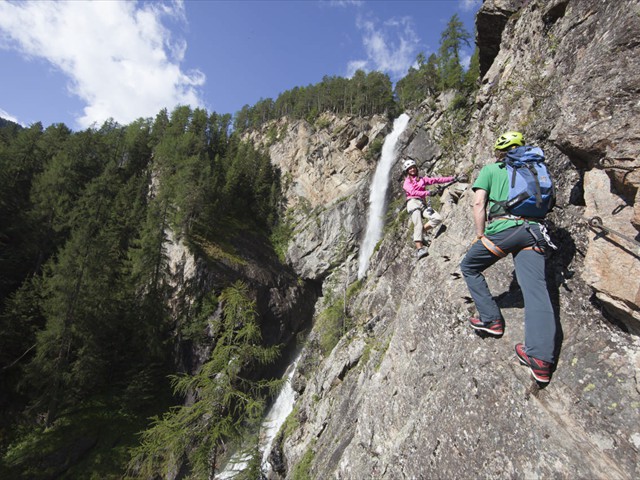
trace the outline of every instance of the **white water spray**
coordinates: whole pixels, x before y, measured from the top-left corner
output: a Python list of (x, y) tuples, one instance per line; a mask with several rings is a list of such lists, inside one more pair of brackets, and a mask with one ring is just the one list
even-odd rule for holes
[(296, 393), (291, 386), (291, 380), (296, 370), (299, 357), (299, 353), (294, 362), (290, 365), (285, 373), (285, 383), (276, 400), (269, 410), (262, 424), (261, 439), (261, 446), (263, 450), (262, 466), (263, 470), (268, 473), (271, 469), (271, 465), (268, 461), (268, 457), (271, 452), (273, 441), (276, 435), (293, 409), (296, 397)]
[(370, 188), (369, 205), (369, 212), (366, 233), (359, 254), (358, 280), (364, 277), (369, 266), (369, 259), (374, 250), (376, 243), (381, 239), (384, 221), (385, 200), (391, 168), (396, 159), (397, 154), (396, 149), (396, 145), (399, 137), (405, 129), (409, 121), (409, 116), (405, 114), (401, 114), (394, 122), (392, 131), (385, 139), (382, 149), (382, 153)]
[[(263, 453), (261, 465), (264, 474), (267, 475), (271, 472), (271, 465), (268, 460), (275, 437), (288, 416), (292, 412), (296, 397), (296, 394), (291, 385), (291, 380), (296, 370), (298, 361), (300, 357), (300, 352), (295, 359), (288, 367), (284, 376), (285, 382), (279, 394), (262, 421), (259, 442), (260, 449)], [(241, 472), (246, 469), (251, 458), (249, 454), (244, 453), (239, 453), (232, 456), (222, 472), (215, 476), (215, 480), (229, 480), (234, 478)]]

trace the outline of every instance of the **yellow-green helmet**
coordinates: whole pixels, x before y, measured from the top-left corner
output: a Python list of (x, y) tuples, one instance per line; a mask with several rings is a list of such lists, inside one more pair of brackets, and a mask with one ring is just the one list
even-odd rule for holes
[(515, 131), (509, 131), (502, 134), (497, 140), (494, 147), (497, 150), (504, 150), (508, 149), (513, 146), (523, 146), (525, 142), (522, 133)]

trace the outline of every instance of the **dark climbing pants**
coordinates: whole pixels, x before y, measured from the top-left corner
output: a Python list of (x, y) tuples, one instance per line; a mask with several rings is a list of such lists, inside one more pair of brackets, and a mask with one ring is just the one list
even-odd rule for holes
[(461, 270), (482, 321), (487, 322), (501, 317), (500, 309), (492, 296), (482, 272), (509, 253), (513, 255), (517, 281), (523, 293), (525, 314), (525, 345), (527, 354), (538, 359), (554, 363), (554, 344), (556, 328), (555, 319), (545, 280), (545, 256), (537, 247), (547, 247), (538, 224), (530, 223), (520, 226), (513, 227), (486, 238), (480, 239), (474, 243), (460, 264)]

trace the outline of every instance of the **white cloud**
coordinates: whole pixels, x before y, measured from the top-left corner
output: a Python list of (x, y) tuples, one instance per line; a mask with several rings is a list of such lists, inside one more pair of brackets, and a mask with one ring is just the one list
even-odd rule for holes
[(462, 67), (466, 70), (469, 68), (472, 55), (465, 53), (467, 52), (462, 52), (462, 56), (460, 60), (460, 63)]
[(482, 0), (460, 0), (460, 4), (463, 11), (470, 11), (477, 10), (482, 4)]
[(0, 108), (0, 118), (5, 118), (3, 119), (11, 121), (15, 123), (19, 123), (17, 119), (17, 118), (10, 114), (6, 111)]
[(329, 0), (328, 3), (331, 6), (343, 7), (356, 6), (360, 6), (364, 4), (364, 0)]
[(27, 56), (44, 58), (70, 78), (68, 89), (86, 103), (82, 116), (76, 119), (79, 125), (84, 128), (111, 118), (121, 123), (128, 123), (140, 117), (152, 117), (162, 108), (172, 109), (177, 104), (199, 106), (203, 104), (198, 88), (204, 84), (205, 76), (199, 71), (183, 72), (180, 67), (186, 48), (185, 42), (172, 40), (170, 31), (163, 26), (162, 19), (166, 16), (182, 22), (185, 18), (183, 3), (152, 3), (141, 6), (135, 2), (123, 1), (86, 1), (48, 2), (0, 3), (0, 33), (4, 33), (3, 46), (17, 49)]
[(349, 62), (347, 75), (352, 76), (358, 68), (367, 71), (377, 70), (388, 74), (393, 81), (405, 75), (409, 67), (414, 63), (420, 47), (420, 41), (414, 30), (412, 20), (408, 17), (391, 19), (380, 25), (374, 21), (364, 19), (360, 17), (355, 24), (362, 33), (362, 38), (367, 58)]
[(347, 68), (348, 72), (348, 77), (352, 77), (354, 73), (358, 70), (367, 70), (368, 61), (364, 60), (356, 60), (354, 61), (350, 61)]

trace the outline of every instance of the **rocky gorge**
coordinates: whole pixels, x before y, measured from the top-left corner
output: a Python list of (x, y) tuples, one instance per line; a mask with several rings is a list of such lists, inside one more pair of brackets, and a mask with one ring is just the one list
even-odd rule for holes
[[(429, 256), (416, 263), (403, 206), (400, 160), (391, 169), (385, 234), (374, 250), (366, 276), (357, 281), (357, 257), (366, 225), (367, 200), (380, 146), (394, 119), (324, 116), (316, 123), (281, 120), (249, 135), (254, 144), (267, 150), (282, 176), (292, 234), (285, 258), (302, 285), (313, 285), (320, 295), (292, 385), (298, 394), (292, 413), (272, 446), (270, 478), (364, 479), (529, 478), (636, 479), (640, 471), (640, 254), (637, 241), (640, 228), (640, 165), (637, 157), (640, 128), (635, 120), (640, 112), (640, 4), (635, 0), (604, 2), (600, 0), (485, 0), (477, 18), (477, 36), (482, 72), (481, 87), (464, 115), (456, 114), (454, 97), (444, 94), (407, 113), (411, 119), (398, 144), (398, 157), (413, 158), (429, 176), (465, 173), (473, 179), (490, 158), (494, 140), (503, 130), (522, 130), (528, 142), (542, 147), (557, 183), (558, 206), (548, 217), (552, 238), (559, 248), (548, 258), (547, 279), (559, 328), (557, 368), (548, 387), (540, 388), (516, 359), (512, 346), (523, 339), (523, 301), (509, 257), (485, 272), (507, 322), (504, 337), (498, 339), (477, 337), (466, 323), (474, 308), (458, 266), (473, 238), (470, 194), (444, 195), (439, 206), (445, 225), (431, 243)], [(339, 340), (327, 350), (322, 325), (331, 307), (343, 311)], [(291, 321), (279, 334), (291, 340), (303, 321)]]

